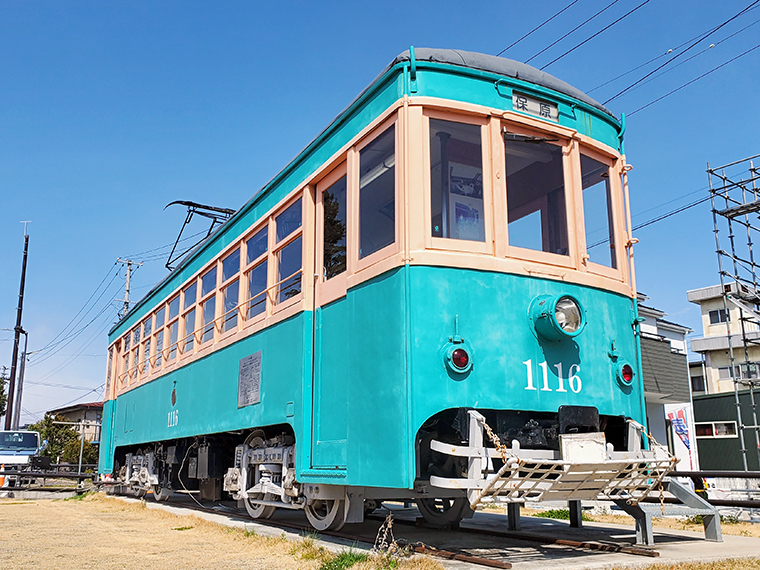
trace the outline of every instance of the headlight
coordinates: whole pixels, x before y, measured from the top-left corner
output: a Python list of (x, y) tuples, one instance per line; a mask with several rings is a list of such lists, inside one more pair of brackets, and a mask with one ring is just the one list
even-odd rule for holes
[(580, 304), (575, 298), (568, 295), (558, 295), (556, 296), (540, 296), (532, 302), (529, 313), (535, 330), (538, 335), (548, 340), (560, 340), (574, 337), (581, 333), (586, 323), (585, 312)]

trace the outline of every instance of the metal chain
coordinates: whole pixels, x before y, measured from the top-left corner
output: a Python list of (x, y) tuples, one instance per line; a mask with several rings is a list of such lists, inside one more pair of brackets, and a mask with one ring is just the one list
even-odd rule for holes
[[(643, 434), (654, 445), (663, 449), (663, 447), (653, 436), (650, 431), (645, 430), (644, 426), (632, 420), (629, 420), (639, 432)], [(662, 477), (660, 477), (658, 482), (659, 502), (662, 515), (664, 516), (664, 509), (665, 505), (664, 498), (664, 490), (662, 482)], [(678, 460), (678, 459), (668, 451), (669, 458), (672, 468)], [(626, 502), (633, 505), (638, 504), (639, 501), (634, 499), (630, 499)]]
[(497, 450), (500, 454), (505, 464), (508, 463), (509, 452), (505, 445), (501, 443), (500, 439), (497, 434), (494, 433), (492, 429), (485, 420), (478, 420), (483, 426), (489, 438), (494, 445)]

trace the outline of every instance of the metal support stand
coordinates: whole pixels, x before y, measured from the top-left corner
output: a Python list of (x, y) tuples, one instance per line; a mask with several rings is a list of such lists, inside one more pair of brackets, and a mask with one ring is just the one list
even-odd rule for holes
[(628, 504), (626, 500), (615, 500), (615, 504), (635, 519), (637, 544), (648, 545), (654, 545), (654, 540), (651, 514), (643, 509), (637, 504)]
[(570, 527), (575, 528), (582, 528), (582, 506), (580, 500), (571, 500), (568, 501), (570, 520)]
[(520, 513), (521, 503), (507, 503), (508, 526), (508, 530), (521, 531), (521, 524)]

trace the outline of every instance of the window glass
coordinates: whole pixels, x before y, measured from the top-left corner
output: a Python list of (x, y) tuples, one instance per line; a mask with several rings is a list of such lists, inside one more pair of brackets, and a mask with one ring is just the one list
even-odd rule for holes
[(195, 282), (184, 290), (184, 309), (188, 308), (194, 304), (196, 300), (197, 289), (197, 285)]
[(146, 374), (148, 371), (148, 365), (151, 352), (151, 338), (143, 344), (143, 363), (141, 369), (141, 373)]
[(144, 321), (143, 326), (143, 338), (146, 338), (151, 334), (152, 330), (152, 317), (149, 317)]
[(240, 271), (240, 250), (237, 249), (222, 261), (222, 281), (223, 283), (235, 275)]
[(722, 379), (726, 379), (731, 378), (730, 369), (730, 367), (720, 367), (718, 368), (719, 374), (719, 378)]
[(124, 378), (125, 380), (128, 375), (130, 357), (130, 353), (126, 353), (123, 358), (124, 366), (123, 373), (124, 371)]
[(213, 295), (203, 303), (203, 329), (201, 337), (201, 344), (202, 344), (213, 339), (214, 335), (214, 324), (216, 304), (216, 295)]
[(276, 297), (278, 304), (301, 293), (301, 275), (302, 239), (300, 235), (298, 238), (281, 249), (278, 253), (278, 284)]
[(507, 179), (508, 227), (510, 245), (563, 255), (569, 255), (568, 247), (562, 148), (535, 138), (506, 133), (505, 139)]
[(223, 290), (223, 309), (224, 315), (222, 328), (223, 332), (236, 328), (237, 324), (237, 312), (239, 289), (239, 280), (235, 280)]
[(695, 425), (696, 437), (711, 437), (714, 435), (713, 431), (713, 427), (711, 423), (696, 423)]
[(131, 333), (129, 333), (125, 336), (124, 341), (124, 350), (125, 352), (129, 351), (130, 347), (130, 343)]
[(133, 336), (133, 346), (136, 346), (139, 342), (141, 338), (141, 325), (139, 325), (134, 329)]
[(267, 262), (265, 261), (260, 264), (248, 272), (248, 287), (249, 293), (248, 318), (254, 317), (266, 311), (266, 296), (265, 291), (267, 287)]
[(195, 319), (195, 309), (192, 309), (185, 317), (185, 328), (184, 332), (185, 340), (183, 351), (187, 352), (193, 349), (194, 343)]
[(613, 226), (609, 169), (607, 165), (581, 154), (581, 168), (583, 195), (584, 217), (587, 253), (590, 257), (590, 261), (613, 268), (617, 267)]
[(359, 195), (360, 209), (359, 223), (360, 235), (360, 246), (359, 257), (363, 258), (395, 242), (395, 124), (360, 151), (360, 191)]
[(169, 302), (169, 320), (175, 318), (179, 313), (179, 295)]
[(736, 435), (736, 424), (733, 422), (715, 422), (714, 425), (715, 436), (732, 436)]
[(140, 358), (140, 346), (138, 345), (134, 347), (133, 353), (132, 366), (133, 368), (132, 373), (135, 377), (139, 368)]
[(324, 244), (323, 267), (324, 279), (327, 280), (346, 271), (346, 210), (347, 180), (345, 175), (323, 192), (323, 214)]
[(171, 361), (175, 359), (177, 351), (178, 332), (179, 326), (179, 321), (174, 321), (169, 327), (169, 349), (167, 357), (167, 361)]
[(710, 324), (714, 324), (723, 323), (727, 322), (727, 317), (725, 308), (724, 309), (716, 310), (709, 311)]
[(216, 281), (217, 271), (215, 266), (211, 271), (207, 272), (202, 278), (202, 288), (201, 297), (203, 297), (212, 291), (216, 288)]
[(705, 391), (705, 382), (703, 376), (694, 376), (691, 378), (692, 392), (701, 392)]
[(156, 330), (160, 329), (164, 325), (165, 317), (165, 310), (163, 307), (156, 312), (155, 320), (155, 324)]
[(431, 176), (431, 189), (432, 236), (439, 237), (461, 239), (473, 241), (485, 241), (485, 228), (483, 190), (481, 131), (480, 126), (434, 119), (430, 119)]
[(266, 226), (258, 232), (246, 242), (247, 256), (247, 263), (251, 263), (267, 251), (267, 228)]
[(162, 364), (163, 353), (164, 343), (164, 331), (160, 330), (156, 336), (156, 353), (154, 365), (158, 369)]
[(277, 243), (289, 235), (294, 231), (301, 227), (302, 217), (302, 200), (299, 199), (279, 215), (275, 218), (277, 239)]

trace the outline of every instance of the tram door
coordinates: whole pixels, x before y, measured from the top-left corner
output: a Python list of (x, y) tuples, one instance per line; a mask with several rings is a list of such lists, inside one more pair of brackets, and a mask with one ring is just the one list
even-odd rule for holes
[(346, 297), (347, 241), (347, 188), (346, 165), (342, 164), (316, 186), (316, 234), (315, 245), (317, 276), (315, 289), (313, 386), (312, 403), (312, 468), (345, 468), (347, 459), (348, 377), (348, 350), (350, 330), (350, 314)]

